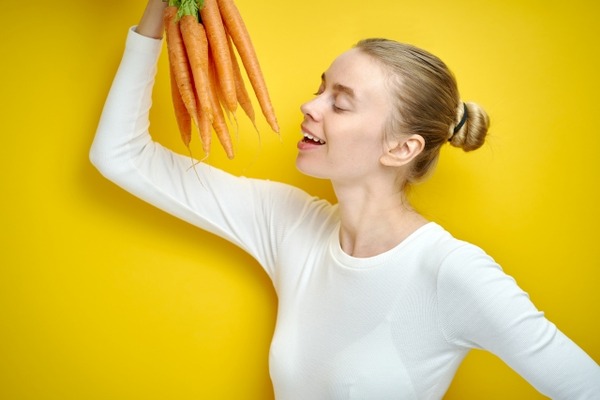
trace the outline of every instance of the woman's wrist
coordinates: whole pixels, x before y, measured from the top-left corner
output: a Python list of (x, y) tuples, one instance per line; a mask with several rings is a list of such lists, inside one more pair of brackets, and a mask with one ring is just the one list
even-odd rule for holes
[(135, 30), (141, 35), (157, 39), (161, 39), (164, 31), (163, 20), (163, 12), (167, 5), (167, 3), (162, 0), (149, 0), (142, 16)]

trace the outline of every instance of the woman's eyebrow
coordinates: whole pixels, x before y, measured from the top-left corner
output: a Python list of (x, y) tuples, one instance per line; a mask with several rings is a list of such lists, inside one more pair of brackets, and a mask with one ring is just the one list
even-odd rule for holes
[[(355, 91), (351, 88), (347, 86), (337, 83), (333, 85), (333, 90), (339, 92), (341, 92), (347, 94), (350, 98), (355, 99)], [(326, 77), (324, 72), (321, 76), (321, 78), (322, 82), (326, 82)]]

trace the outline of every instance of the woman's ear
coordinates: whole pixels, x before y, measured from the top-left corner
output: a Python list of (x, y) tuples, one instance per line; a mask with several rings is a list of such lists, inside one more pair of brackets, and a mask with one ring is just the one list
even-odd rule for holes
[(383, 165), (391, 167), (400, 167), (409, 163), (422, 152), (425, 146), (425, 142), (422, 136), (417, 134), (414, 134), (396, 141), (392, 141), (388, 143), (388, 148), (381, 157), (380, 161)]

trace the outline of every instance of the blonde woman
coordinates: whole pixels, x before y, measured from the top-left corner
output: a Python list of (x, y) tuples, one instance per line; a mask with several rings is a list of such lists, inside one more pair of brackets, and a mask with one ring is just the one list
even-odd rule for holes
[(91, 162), (109, 179), (144, 200), (188, 222), (231, 241), (256, 258), (272, 280), (279, 300), (277, 322), (270, 352), (270, 372), (277, 400), (357, 399), (442, 399), (461, 361), (471, 349), (485, 349), (497, 355), (547, 397), (570, 400), (600, 398), (600, 366), (543, 316), (518, 286), (481, 248), (457, 239), (439, 225), (424, 218), (410, 206), (405, 193), (410, 184), (425, 177), (434, 166), (441, 147), (447, 144), (471, 151), (483, 144), (489, 123), (487, 115), (477, 104), (461, 102), (455, 80), (442, 61), (425, 51), (389, 40), (373, 39), (362, 41), (336, 58), (323, 74), (316, 96), (301, 107), (303, 118), (296, 165), (303, 173), (331, 181), (338, 202), (331, 205), (287, 184), (237, 177), (203, 164), (197, 168), (201, 181), (189, 167), (189, 157), (176, 154), (153, 141), (148, 132), (148, 117), (157, 59), (161, 49), (163, 1), (150, 0), (140, 21), (128, 34), (126, 50), (110, 91), (91, 151)]

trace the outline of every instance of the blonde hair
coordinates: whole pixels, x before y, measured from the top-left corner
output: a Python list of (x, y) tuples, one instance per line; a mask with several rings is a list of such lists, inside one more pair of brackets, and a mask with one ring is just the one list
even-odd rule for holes
[[(407, 184), (416, 182), (424, 178), (435, 167), (441, 146), (447, 142), (466, 151), (471, 151), (481, 147), (484, 142), (489, 126), (489, 118), (484, 109), (474, 102), (463, 103), (460, 98), (454, 75), (439, 58), (424, 50), (411, 45), (386, 39), (372, 38), (359, 41), (355, 47), (377, 60), (388, 74), (391, 93), (396, 103), (386, 129), (385, 135), (416, 134), (422, 136), (425, 142), (424, 149), (415, 159), (407, 179)], [(467, 116), (464, 124), (455, 133), (454, 130), (462, 119), (464, 110), (467, 110)]]

